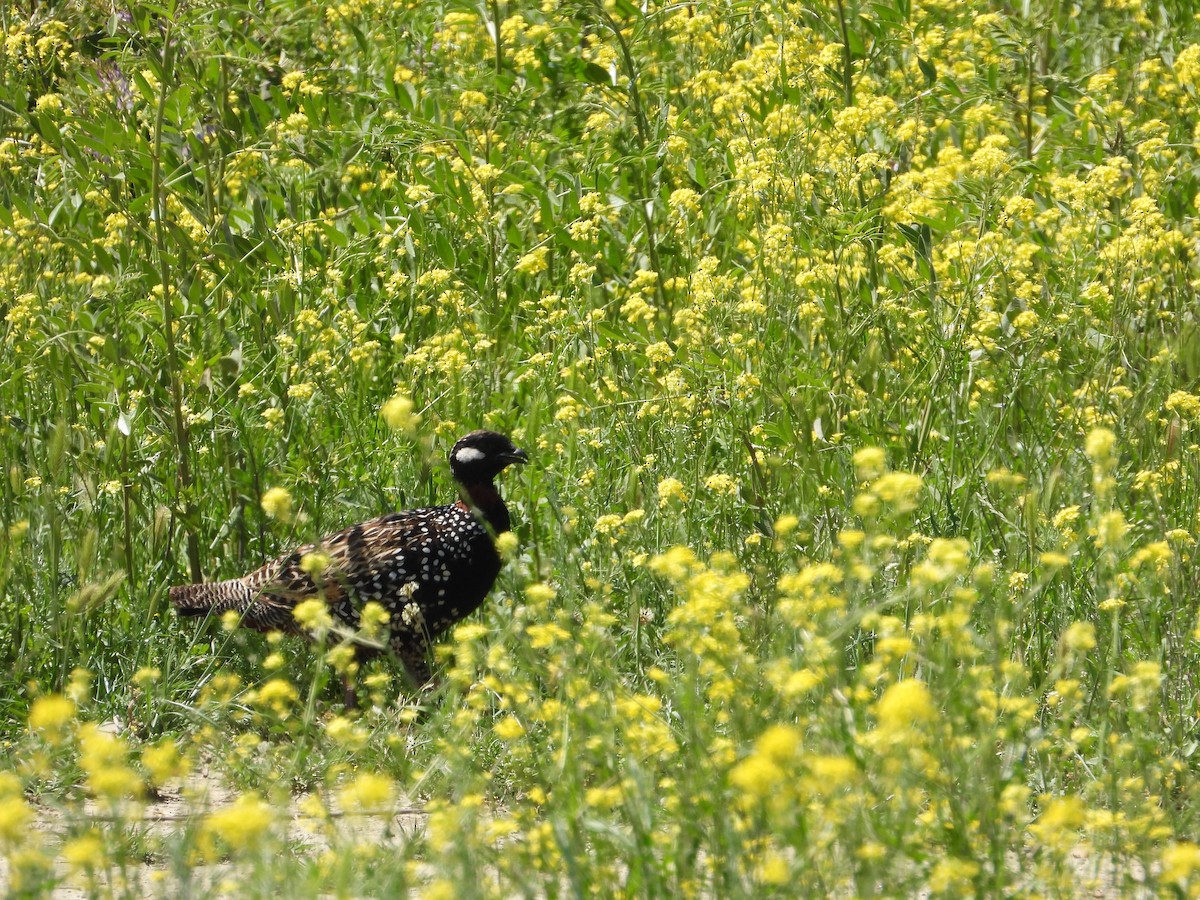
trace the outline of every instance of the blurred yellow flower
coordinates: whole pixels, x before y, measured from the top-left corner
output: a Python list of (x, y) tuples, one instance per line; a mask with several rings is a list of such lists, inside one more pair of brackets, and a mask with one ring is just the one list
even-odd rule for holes
[(1175, 59), (1174, 69), (1176, 77), (1182, 86), (1195, 89), (1200, 89), (1200, 44), (1192, 44), (1179, 51)]
[(1095, 530), (1095, 544), (1099, 549), (1114, 548), (1119, 548), (1129, 530), (1129, 526), (1121, 510), (1112, 510), (1101, 515), (1098, 520)]
[(103, 841), (99, 832), (93, 829), (64, 843), (60, 852), (62, 858), (73, 871), (85, 871), (99, 868), (105, 864), (105, 850)]
[(87, 776), (87, 788), (97, 797), (112, 801), (135, 797), (141, 794), (143, 786), (140, 778), (127, 764), (128, 748), (123, 740), (103, 730), (93, 723), (84, 723), (79, 730), (80, 752), (80, 764)]
[(729, 776), (731, 784), (742, 792), (747, 799), (761, 800), (772, 796), (781, 785), (790, 781), (790, 775), (775, 761), (755, 751), (733, 767)]
[(151, 782), (156, 786), (161, 786), (173, 779), (181, 777), (188, 773), (189, 765), (172, 739), (166, 738), (156, 744), (145, 747), (141, 754), (142, 764), (149, 773)]
[(222, 810), (209, 814), (204, 823), (205, 831), (221, 839), (234, 851), (254, 850), (273, 824), (275, 816), (268, 804), (255, 793), (251, 792), (240, 796), (231, 804)]
[(881, 696), (875, 705), (875, 712), (881, 729), (898, 732), (909, 730), (918, 725), (933, 721), (937, 714), (928, 688), (924, 682), (915, 678), (910, 678), (890, 686)]
[(1095, 626), (1090, 623), (1084, 622), (1074, 622), (1065, 629), (1062, 635), (1063, 646), (1071, 653), (1086, 653), (1096, 646)]
[(338, 795), (340, 804), (343, 810), (361, 812), (371, 812), (390, 815), (395, 793), (395, 785), (391, 778), (384, 775), (366, 772), (361, 774), (340, 790)]
[(158, 682), (161, 677), (161, 669), (157, 667), (141, 667), (133, 676), (131, 680), (133, 684), (145, 688)]
[(536, 606), (544, 606), (551, 602), (556, 596), (556, 589), (550, 585), (543, 583), (535, 583), (528, 586), (523, 590), (530, 603)]
[(311, 598), (296, 605), (292, 612), (293, 618), (307, 631), (315, 635), (323, 635), (333, 626), (333, 619), (324, 600), (319, 598)]
[(495, 539), (495, 544), (497, 552), (503, 560), (509, 560), (513, 558), (519, 546), (519, 539), (512, 531), (507, 531), (497, 535)]
[[(1162, 868), (1161, 879), (1164, 883), (1182, 888), (1188, 888), (1193, 877), (1200, 873), (1200, 845), (1189, 841), (1169, 843), (1163, 850), (1161, 856), (1161, 864)], [(1190, 891), (1187, 896), (1195, 896)]]
[(1030, 831), (1047, 844), (1063, 846), (1073, 844), (1078, 836), (1078, 832), (1085, 822), (1086, 814), (1086, 807), (1083, 800), (1077, 796), (1055, 797), (1046, 802), (1041, 815), (1030, 827)]
[(261, 497), (261, 507), (268, 517), (285, 522), (290, 521), (293, 513), (293, 498), (286, 488), (279, 487), (271, 487)]
[(1116, 445), (1116, 435), (1108, 428), (1095, 428), (1087, 435), (1085, 443), (1085, 452), (1095, 465), (1106, 468), (1112, 463), (1113, 452)]
[(325, 725), (326, 733), (333, 742), (350, 750), (358, 750), (365, 746), (370, 737), (367, 729), (344, 716), (336, 716)]
[(318, 551), (313, 551), (304, 554), (300, 561), (300, 569), (311, 577), (315, 579), (325, 572), (331, 561), (329, 556), (325, 553)]
[(865, 447), (854, 453), (853, 461), (858, 479), (864, 482), (873, 480), (885, 472), (887, 467), (886, 452), (880, 447)]
[[(922, 478), (914, 473), (898, 472), (887, 472), (876, 479), (867, 493), (859, 495), (855, 502), (855, 510), (859, 511), (859, 497), (873, 497), (892, 514), (901, 515), (910, 512), (916, 508), (918, 496), (923, 486)], [(871, 503), (865, 506), (872, 507)]]
[(257, 705), (261, 707), (268, 707), (281, 717), (286, 718), (290, 713), (290, 706), (300, 697), (296, 688), (289, 680), (282, 678), (273, 678), (265, 683), (254, 692), (251, 699)]
[(76, 711), (76, 705), (72, 700), (59, 694), (49, 694), (36, 698), (32, 703), (28, 717), (29, 728), (54, 744), (61, 740)]
[(373, 637), (377, 635), (389, 624), (391, 617), (390, 613), (381, 604), (374, 601), (368, 601), (363, 607), (360, 614), (361, 630), (367, 637)]
[(514, 740), (525, 734), (525, 728), (515, 716), (507, 715), (497, 721), (493, 726), (493, 731), (501, 740), (508, 741)]
[(774, 533), (777, 537), (784, 538), (793, 533), (799, 525), (799, 518), (795, 515), (789, 514), (785, 514), (776, 519), (773, 528)]
[(420, 415), (414, 412), (414, 403), (412, 399), (400, 394), (396, 394), (383, 404), (380, 410), (380, 414), (390, 429), (408, 434), (414, 431), (421, 419)]
[(549, 252), (549, 246), (543, 246), (534, 249), (520, 258), (513, 268), (521, 274), (532, 275), (546, 271), (548, 267), (547, 259)]
[(33, 811), (20, 795), (0, 797), (0, 845), (17, 845), (23, 843), (27, 837), (27, 829), (33, 817)]

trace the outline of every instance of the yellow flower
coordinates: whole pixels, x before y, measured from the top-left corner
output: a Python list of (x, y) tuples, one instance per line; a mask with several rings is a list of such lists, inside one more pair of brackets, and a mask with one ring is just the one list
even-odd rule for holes
[(606, 811), (614, 808), (623, 800), (623, 792), (620, 786), (616, 785), (589, 788), (585, 794), (585, 802), (589, 808)]
[(315, 385), (310, 382), (306, 382), (289, 385), (287, 392), (287, 397), (295, 399), (309, 399), (315, 394)]
[(875, 706), (875, 711), (881, 729), (889, 731), (906, 731), (919, 724), (930, 722), (937, 716), (929, 690), (923, 681), (913, 678), (899, 682), (889, 687), (878, 700)]
[(1048, 551), (1039, 555), (1039, 565), (1050, 572), (1054, 572), (1067, 566), (1070, 564), (1070, 558), (1064, 554), (1052, 551)]
[(298, 699), (298, 691), (288, 680), (281, 678), (275, 678), (268, 681), (259, 688), (256, 694), (256, 700), (259, 705), (271, 707), (276, 713), (282, 716), (287, 716), (289, 706)]
[(807, 766), (812, 778), (811, 782), (813, 789), (820, 793), (827, 794), (838, 790), (852, 783), (859, 776), (859, 769), (854, 760), (847, 756), (827, 756), (819, 755), (811, 757), (807, 760)]
[(771, 796), (788, 777), (780, 765), (774, 761), (758, 753), (752, 753), (730, 770), (730, 781), (732, 785), (742, 791), (747, 799), (764, 799)]
[(931, 542), (926, 560), (914, 567), (912, 577), (915, 584), (937, 584), (948, 581), (966, 573), (970, 565), (969, 544), (966, 539), (960, 538), (949, 539), (937, 538)]
[(290, 521), (293, 513), (293, 500), (291, 494), (283, 487), (272, 487), (265, 492), (261, 499), (261, 507), (268, 517), (285, 522)]
[(509, 531), (496, 535), (495, 544), (498, 555), (505, 560), (511, 559), (515, 554), (519, 546), (519, 540), (515, 534)]
[(532, 605), (543, 606), (551, 602), (556, 597), (556, 592), (553, 587), (544, 583), (537, 583), (526, 586), (524, 593)]
[(299, 603), (293, 610), (293, 617), (304, 629), (317, 636), (323, 635), (334, 624), (325, 601), (319, 598), (312, 598)]
[(1095, 544), (1099, 549), (1112, 548), (1119, 548), (1129, 529), (1129, 526), (1122, 512), (1118, 510), (1112, 510), (1100, 516), (1095, 531)]
[(787, 860), (778, 850), (770, 850), (759, 864), (756, 872), (759, 882), (770, 885), (781, 886), (788, 884), (792, 881), (791, 871)]
[(1193, 419), (1200, 418), (1200, 397), (1185, 391), (1175, 391), (1170, 394), (1165, 403), (1165, 408), (1169, 411), (1174, 413), (1182, 418)]
[(367, 637), (373, 637), (379, 634), (390, 622), (390, 613), (380, 604), (374, 601), (368, 601), (364, 606), (360, 614), (361, 630)]
[(514, 740), (525, 734), (525, 728), (513, 715), (507, 715), (496, 722), (493, 727), (493, 731), (501, 740), (508, 741)]
[(1163, 851), (1161, 857), (1162, 869), (1161, 880), (1165, 883), (1184, 887), (1196, 873), (1200, 872), (1200, 845), (1187, 841), (1170, 843)]
[(39, 96), (36, 102), (36, 109), (40, 112), (56, 112), (61, 110), (63, 106), (62, 95), (55, 93), (47, 93)]
[(952, 857), (948, 857), (937, 862), (929, 875), (929, 886), (931, 891), (936, 894), (950, 893), (960, 896), (972, 895), (973, 880), (979, 872), (979, 866), (975, 861)]
[(144, 687), (155, 684), (161, 677), (161, 670), (157, 667), (141, 667), (133, 676), (131, 680), (136, 685), (140, 687)]
[(382, 405), (380, 415), (391, 430), (407, 433), (413, 432), (420, 421), (420, 415), (414, 412), (414, 402), (406, 396), (400, 394), (396, 394)]
[(1095, 428), (1088, 434), (1085, 443), (1085, 452), (1095, 465), (1103, 467), (1108, 465), (1111, 461), (1116, 442), (1116, 436), (1112, 431), (1106, 428)]
[(75, 715), (76, 705), (72, 700), (59, 694), (51, 694), (36, 698), (31, 706), (28, 718), (29, 727), (51, 743), (57, 743), (62, 739), (64, 731)]
[(1070, 529), (1072, 525), (1078, 521), (1082, 507), (1076, 505), (1065, 507), (1055, 514), (1052, 519), (1052, 523), (1055, 528), (1061, 531)]
[(656, 488), (659, 508), (664, 508), (673, 502), (685, 503), (688, 499), (682, 483), (677, 479), (670, 476), (661, 480)]
[(516, 271), (523, 274), (532, 275), (546, 271), (548, 267), (547, 259), (550, 247), (543, 246), (537, 248), (521, 257), (514, 267)]
[(395, 783), (385, 775), (370, 773), (363, 773), (339, 791), (339, 801), (343, 810), (382, 813), (390, 813), (394, 797)]
[(1065, 648), (1071, 653), (1086, 653), (1096, 646), (1095, 628), (1091, 623), (1081, 622), (1074, 622), (1065, 629), (1062, 635), (1062, 641)]
[(874, 495), (895, 514), (903, 514), (915, 509), (918, 496), (923, 486), (922, 478), (914, 473), (898, 472), (890, 472), (880, 476), (874, 483), (871, 490)]
[(96, 830), (92, 830), (63, 844), (60, 855), (72, 870), (89, 870), (101, 867), (105, 862), (104, 844), (100, 835)]
[(649, 561), (648, 566), (652, 572), (673, 582), (678, 583), (684, 581), (688, 576), (704, 567), (699, 562), (691, 549), (685, 546), (674, 546), (665, 553), (654, 556)]
[(33, 817), (33, 812), (21, 796), (17, 795), (0, 798), (0, 845), (5, 844), (17, 845), (23, 843), (27, 836), (27, 828)]
[(204, 825), (205, 831), (220, 838), (235, 851), (255, 848), (274, 822), (274, 815), (267, 803), (254, 793), (247, 793), (240, 796), (226, 808), (210, 814), (206, 819)]
[(837, 537), (838, 544), (845, 550), (852, 553), (857, 551), (862, 545), (866, 538), (866, 534), (862, 530), (852, 529), (840, 531)]
[(328, 555), (319, 551), (313, 551), (303, 555), (300, 562), (300, 569), (314, 579), (318, 578), (328, 567), (331, 561)]
[(366, 729), (343, 716), (337, 716), (330, 720), (325, 726), (327, 734), (333, 742), (350, 750), (358, 750), (365, 746), (369, 738), (369, 734)]
[(799, 519), (796, 515), (787, 514), (781, 516), (775, 521), (773, 529), (775, 535), (780, 538), (785, 538), (795, 531), (799, 524)]
[(1192, 44), (1180, 51), (1175, 58), (1174, 70), (1180, 85), (1187, 87), (1200, 88), (1200, 44)]
[(886, 470), (886, 452), (880, 447), (866, 447), (859, 450), (854, 454), (853, 459), (857, 477), (861, 481), (871, 481), (883, 474)]
[(798, 729), (789, 725), (773, 725), (763, 732), (756, 741), (754, 750), (730, 771), (730, 782), (749, 798), (765, 799), (776, 794), (780, 786), (786, 784), (790, 786), (794, 780), (792, 771), (799, 756), (802, 736)]
[(356, 649), (352, 644), (344, 642), (330, 649), (325, 655), (326, 662), (337, 672), (341, 674), (353, 673), (358, 670)]
[(1042, 814), (1030, 828), (1033, 833), (1047, 843), (1055, 843), (1065, 839), (1071, 840), (1083, 825), (1086, 817), (1086, 808), (1082, 799), (1076, 796), (1069, 796), (1050, 799), (1045, 805)]
[(722, 473), (718, 473), (710, 476), (705, 479), (704, 484), (705, 488), (721, 496), (733, 497), (738, 493), (739, 487), (737, 480), (726, 474)]
[(113, 801), (138, 796), (142, 791), (143, 786), (140, 778), (126, 764), (127, 748), (124, 741), (114, 735), (105, 732), (93, 723), (87, 723), (79, 728), (81, 766), (87, 774), (87, 786), (95, 796)]
[(570, 637), (569, 633), (559, 625), (552, 623), (539, 623), (528, 625), (526, 633), (530, 639), (530, 648), (535, 649), (543, 649), (554, 646), (558, 642), (565, 641)]
[(164, 739), (157, 744), (146, 747), (141, 754), (142, 763), (150, 775), (151, 782), (158, 787), (173, 779), (181, 777), (187, 774), (189, 768), (187, 763), (172, 740)]

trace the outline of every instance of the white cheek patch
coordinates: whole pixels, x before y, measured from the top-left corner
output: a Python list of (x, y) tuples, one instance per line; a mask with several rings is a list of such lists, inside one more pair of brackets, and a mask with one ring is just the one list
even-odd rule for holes
[(460, 463), (465, 464), (476, 462), (483, 459), (486, 455), (481, 451), (471, 447), (466, 447), (459, 450), (455, 453), (455, 460)]

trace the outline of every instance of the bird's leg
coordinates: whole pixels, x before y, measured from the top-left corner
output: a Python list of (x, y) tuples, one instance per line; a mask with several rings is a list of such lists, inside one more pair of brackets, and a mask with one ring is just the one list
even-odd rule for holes
[(432, 670), (428, 658), (428, 649), (423, 641), (413, 641), (400, 648), (399, 655), (413, 687), (421, 692), (425, 686), (432, 681)]
[(358, 696), (355, 684), (355, 678), (353, 674), (345, 671), (342, 675), (344, 704), (346, 713), (356, 712), (360, 709), (359, 704)]

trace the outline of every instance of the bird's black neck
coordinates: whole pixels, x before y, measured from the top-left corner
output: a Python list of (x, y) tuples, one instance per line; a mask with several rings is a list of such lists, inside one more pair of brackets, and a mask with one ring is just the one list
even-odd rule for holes
[(460, 499), (457, 503), (468, 511), (480, 515), (496, 535), (510, 530), (510, 516), (505, 504), (493, 482), (489, 480), (465, 482), (460, 484)]

